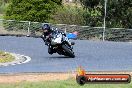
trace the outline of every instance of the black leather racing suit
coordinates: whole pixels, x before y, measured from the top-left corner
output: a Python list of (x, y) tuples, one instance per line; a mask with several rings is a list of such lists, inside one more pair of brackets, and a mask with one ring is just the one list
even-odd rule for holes
[(48, 53), (50, 54), (52, 54), (56, 51), (54, 51), (52, 46), (51, 45), (50, 37), (52, 34), (60, 32), (61, 33), (65, 36), (67, 35), (63, 32), (61, 31), (60, 31), (57, 29), (51, 29), (53, 30), (49, 30), (51, 31), (44, 33), (44, 31), (41, 37), (45, 43), (46, 46), (47, 44), (48, 48)]

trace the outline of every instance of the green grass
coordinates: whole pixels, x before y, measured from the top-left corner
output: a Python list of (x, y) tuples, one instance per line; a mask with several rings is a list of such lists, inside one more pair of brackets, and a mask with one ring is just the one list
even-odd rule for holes
[(0, 51), (0, 63), (10, 62), (14, 60), (15, 59), (11, 54)]
[(78, 85), (75, 80), (68, 80), (64, 81), (51, 81), (47, 82), (49, 81), (39, 82), (24, 82), (16, 83), (8, 84), (10, 83), (6, 84), (0, 84), (0, 88), (132, 88), (132, 84), (86, 84), (83, 86)]

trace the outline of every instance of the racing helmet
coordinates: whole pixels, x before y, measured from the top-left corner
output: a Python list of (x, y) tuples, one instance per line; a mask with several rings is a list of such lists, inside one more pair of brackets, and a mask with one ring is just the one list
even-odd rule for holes
[(51, 30), (50, 25), (48, 24), (43, 24), (42, 26), (42, 30), (52, 31)]

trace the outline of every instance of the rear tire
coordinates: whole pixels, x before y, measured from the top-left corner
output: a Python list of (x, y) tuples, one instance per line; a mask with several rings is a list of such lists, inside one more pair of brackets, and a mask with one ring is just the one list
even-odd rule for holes
[(66, 56), (68, 56), (74, 58), (75, 56), (73, 51), (68, 48), (68, 46), (64, 45), (62, 45), (62, 47), (64, 50), (66, 54)]

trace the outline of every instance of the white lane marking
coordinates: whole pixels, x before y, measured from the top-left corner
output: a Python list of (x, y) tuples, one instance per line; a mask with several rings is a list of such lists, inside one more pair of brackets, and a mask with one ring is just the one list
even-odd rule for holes
[[(20, 64), (27, 63), (32, 60), (31, 59), (29, 56), (27, 56), (14, 53), (9, 53), (15, 57), (15, 60), (11, 62), (4, 63), (0, 63), (0, 67), (3, 66), (7, 66)], [(7, 51), (6, 53), (8, 53)]]
[(32, 60), (31, 59), (29, 56), (23, 56), (27, 59), (23, 62), (21, 63), (26, 63)]

